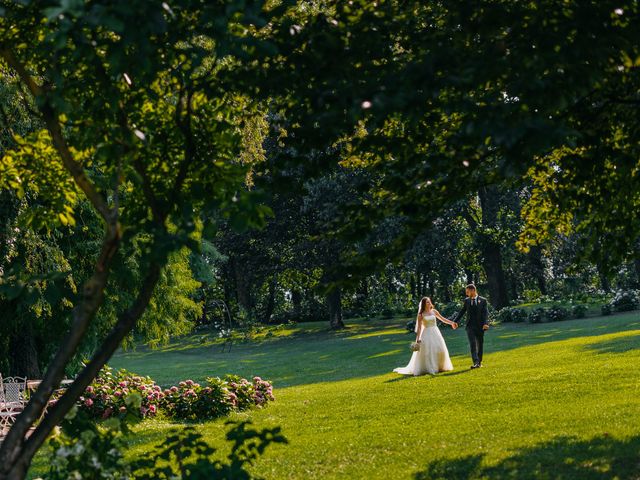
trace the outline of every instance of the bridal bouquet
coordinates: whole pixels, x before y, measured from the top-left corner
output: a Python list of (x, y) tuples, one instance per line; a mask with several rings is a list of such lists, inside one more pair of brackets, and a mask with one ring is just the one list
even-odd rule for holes
[(410, 350), (413, 352), (419, 351), (420, 349), (420, 343), (416, 342), (412, 342), (410, 345)]

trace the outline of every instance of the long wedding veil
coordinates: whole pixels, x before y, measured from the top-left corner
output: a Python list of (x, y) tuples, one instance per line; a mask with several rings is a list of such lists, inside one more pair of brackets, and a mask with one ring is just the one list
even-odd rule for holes
[(422, 300), (420, 300), (418, 304), (418, 310), (416, 319), (415, 330), (414, 328), (415, 333), (418, 333), (419, 328), (420, 316), (420, 312)]

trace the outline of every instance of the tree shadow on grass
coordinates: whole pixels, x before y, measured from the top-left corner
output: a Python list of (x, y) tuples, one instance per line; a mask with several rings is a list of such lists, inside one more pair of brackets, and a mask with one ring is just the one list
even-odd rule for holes
[(586, 349), (600, 354), (617, 353), (623, 353), (634, 350), (637, 350), (640, 345), (640, 334), (636, 334), (632, 335), (628, 335), (592, 344), (585, 346)]
[[(458, 459), (448, 460), (438, 460), (428, 465), (425, 469), (414, 474), (414, 480), (478, 480), (482, 479), (501, 480), (536, 480), (541, 479), (556, 480), (595, 480), (640, 478), (640, 437), (636, 436), (628, 440), (617, 440), (604, 435), (587, 441), (569, 437), (559, 437), (549, 442), (524, 449), (494, 465), (489, 466), (483, 465), (484, 455), (473, 455)], [(485, 458), (490, 462), (490, 454)]]

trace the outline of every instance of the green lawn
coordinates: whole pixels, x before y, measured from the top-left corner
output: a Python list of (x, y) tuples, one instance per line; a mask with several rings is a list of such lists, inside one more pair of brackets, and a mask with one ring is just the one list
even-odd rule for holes
[[(201, 380), (208, 376), (234, 373), (249, 377), (258, 374), (275, 382), (277, 400), (264, 410), (254, 410), (238, 416), (252, 419), (257, 426), (281, 426), (290, 444), (271, 447), (259, 461), (255, 471), (268, 479), (358, 478), (455, 479), (477, 478), (498, 479), (614, 479), (640, 478), (640, 312), (538, 325), (521, 324), (497, 326), (486, 337), (485, 369), (470, 371), (464, 330), (444, 332), (456, 370), (435, 376), (405, 378), (390, 372), (408, 361), (411, 336), (403, 330), (403, 319), (351, 323), (344, 332), (328, 333), (322, 323), (288, 328), (261, 342), (233, 346), (230, 353), (222, 353), (220, 345), (201, 335), (188, 337), (160, 350), (141, 349), (117, 354), (110, 365), (149, 375), (165, 386), (186, 378)], [(131, 455), (145, 454), (175, 424), (153, 419), (136, 427)], [(224, 419), (199, 425), (208, 440), (223, 450)]]

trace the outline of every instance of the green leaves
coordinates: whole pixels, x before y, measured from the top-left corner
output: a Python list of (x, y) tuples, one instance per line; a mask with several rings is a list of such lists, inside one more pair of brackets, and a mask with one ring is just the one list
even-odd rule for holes
[(9, 189), (15, 192), (18, 198), (23, 199), (28, 196), (32, 201), (31, 208), (23, 212), (21, 216), (21, 223), (25, 226), (31, 226), (37, 229), (50, 229), (60, 226), (75, 226), (74, 207), (78, 199), (78, 191), (69, 174), (63, 166), (47, 132), (42, 130), (24, 137), (17, 136), (13, 138), (18, 146), (6, 152), (0, 159), (0, 189)]

